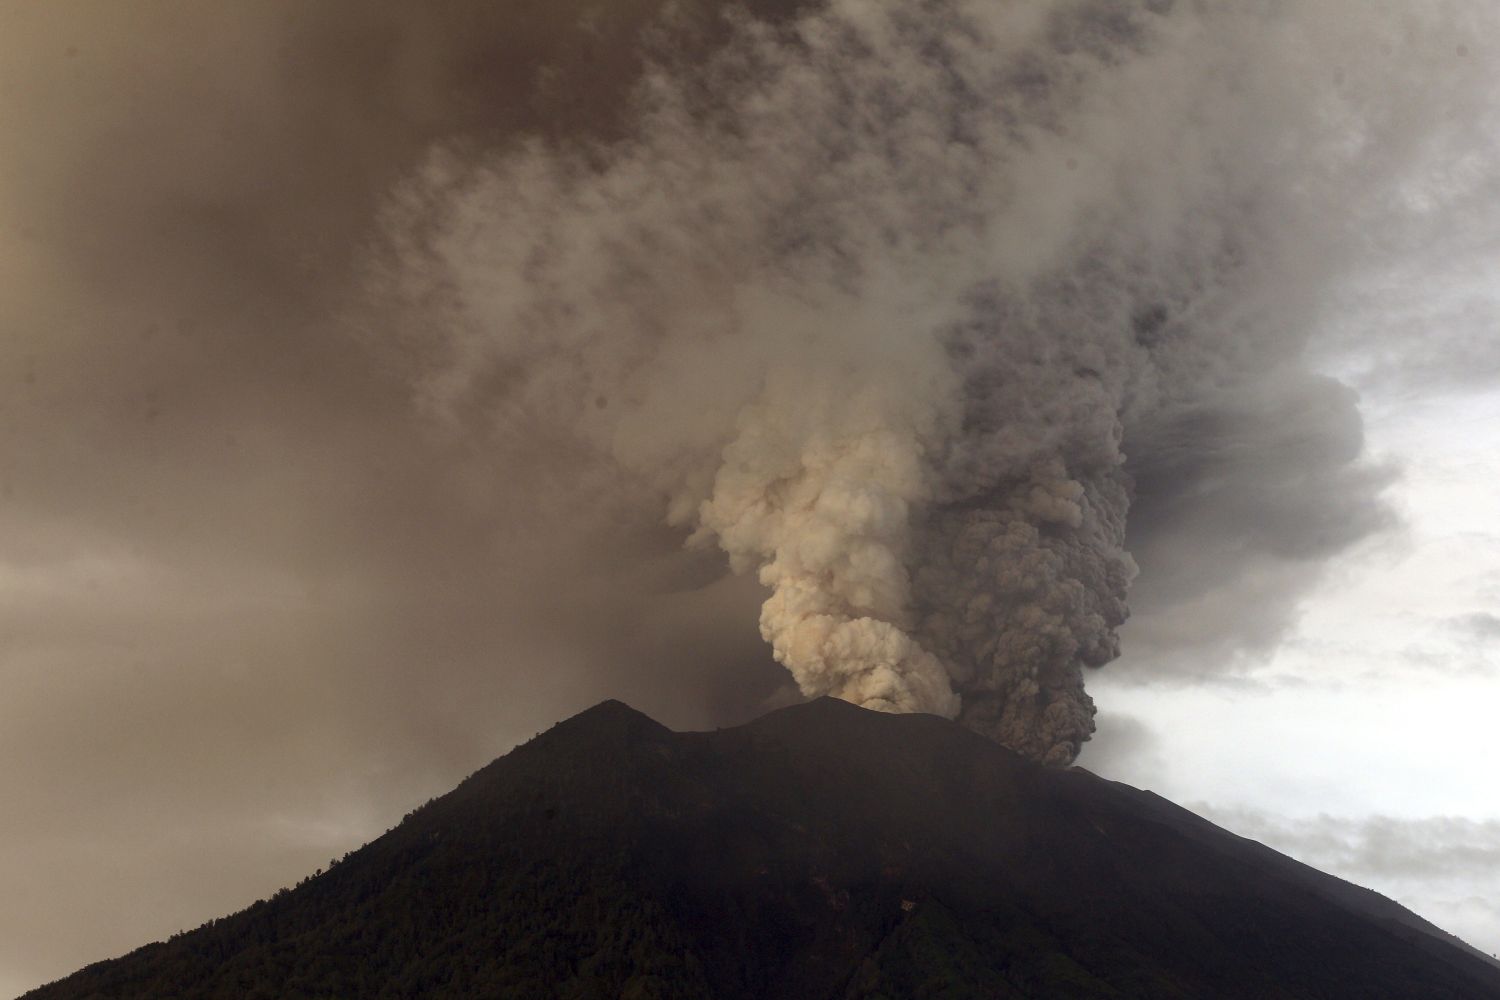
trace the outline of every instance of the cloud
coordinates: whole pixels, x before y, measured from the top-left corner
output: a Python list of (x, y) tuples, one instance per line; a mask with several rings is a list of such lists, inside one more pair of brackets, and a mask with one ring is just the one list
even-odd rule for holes
[(1135, 621), (1126, 632), (1136, 669), (1146, 675), (1201, 675), (1204, 662), (1230, 666), (1241, 653), (1264, 654), (1274, 648), (1295, 621), (1302, 597), (1321, 578), (1328, 560), (1368, 537), (1393, 529), (1399, 521), (1385, 497), (1399, 470), (1365, 461), (1362, 428), (1355, 393), (1328, 377), (1308, 376), (1170, 415), (1144, 434), (1140, 457), (1130, 463), (1137, 490), (1126, 541), (1143, 569), (1131, 595)]
[(1500, 616), (1486, 612), (1476, 612), (1454, 618), (1449, 620), (1448, 625), (1456, 633), (1466, 638), (1486, 642), (1500, 639)]
[(1161, 741), (1144, 719), (1117, 711), (1106, 709), (1100, 712), (1096, 731), (1081, 753), (1078, 765), (1116, 780), (1127, 781), (1147, 788), (1152, 782), (1151, 776), (1161, 774), (1165, 766)]
[(1379, 816), (1353, 818), (1324, 816), (1308, 819), (1290, 819), (1247, 813), (1224, 815), (1241, 834), (1287, 846), (1281, 848), (1303, 859), (1313, 857), (1342, 872), (1357, 873), (1364, 878), (1440, 878), (1468, 881), (1473, 884), (1500, 877), (1500, 821), (1482, 821), (1460, 817), (1436, 817), (1413, 819)]
[(1500, 821), (1448, 816), (1413, 818), (1385, 816), (1343, 816), (1289, 817), (1248, 810), (1225, 810), (1201, 803), (1193, 808), (1234, 832), (1266, 844), (1316, 868), (1387, 895), (1490, 955), (1500, 949), (1500, 909), (1492, 902), (1500, 893)]

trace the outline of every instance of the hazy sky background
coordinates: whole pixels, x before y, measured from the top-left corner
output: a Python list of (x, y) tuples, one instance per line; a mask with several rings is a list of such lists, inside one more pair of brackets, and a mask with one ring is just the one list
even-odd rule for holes
[[(659, 511), (607, 496), (564, 434), (509, 448), (423, 409), (417, 345), (387, 329), (443, 313), (387, 313), (368, 264), (385, 250), (392, 193), (431, 173), (430, 149), (482, 164), (529, 136), (604, 142), (634, 133), (628, 85), (648, 55), (658, 67), (711, 50), (728, 32), (705, 4), (679, 3), (663, 27), (652, 3), (257, 3), (228, 8), (170, 0), (0, 0), (0, 804), (0, 995), (9, 995), (265, 897), (384, 830), (409, 809), (561, 717), (615, 696), (680, 729), (736, 723), (795, 694), (756, 631), (761, 589), (712, 550), (686, 551)], [(1355, 195), (1376, 190), (1445, 223), (1357, 232), (1371, 261), (1320, 303), (1311, 369), (1341, 381), (1300, 381), (1282, 398), (1260, 394), (1143, 437), (1131, 544), (1142, 564), (1121, 659), (1089, 677), (1101, 727), (1081, 764), (1159, 792), (1314, 865), (1387, 893), (1489, 952), (1500, 950), (1500, 809), (1489, 743), (1500, 698), (1500, 309), (1494, 216), (1471, 208), (1495, 193), (1495, 52), (1484, 2), (1450, 2), (1408, 19), (1401, 4), (1328, 2), (1292, 25), (1325, 42), (1367, 16), (1388, 30), (1390, 47), (1329, 59), (1326, 78), (1285, 81), (1282, 96), (1343, 86), (1375, 107), (1400, 95), (1356, 93), (1373, 81), (1437, 81), (1384, 122), (1428, 171), (1380, 189), (1378, 171), (1347, 179), (1349, 224), (1386, 219)], [(1276, 112), (1207, 128), (1206, 135), (1279, 135)], [(1073, 3), (1084, 25), (1143, 4)], [(1250, 3), (1271, 24), (1279, 5)]]

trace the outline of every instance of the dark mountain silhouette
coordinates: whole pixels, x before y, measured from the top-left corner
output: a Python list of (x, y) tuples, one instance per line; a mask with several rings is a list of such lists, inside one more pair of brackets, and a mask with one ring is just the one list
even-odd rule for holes
[(330, 870), (247, 910), (29, 993), (27, 998), (202, 997), (722, 998), (728, 1000), (847, 998), (1417, 998), (1500, 998), (1500, 969), (1394, 904), (1224, 831), (1159, 797), (1076, 770), (1044, 770), (942, 718), (877, 714), (827, 699), (769, 714), (748, 726), (712, 733), (674, 733), (619, 702), (604, 702), (514, 750)]

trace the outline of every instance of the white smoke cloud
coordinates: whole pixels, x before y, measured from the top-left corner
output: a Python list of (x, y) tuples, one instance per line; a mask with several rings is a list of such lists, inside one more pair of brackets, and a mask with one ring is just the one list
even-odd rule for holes
[[(668, 522), (769, 587), (760, 631), (806, 695), (833, 694), (874, 708), (950, 715), (1041, 761), (1070, 762), (1094, 726), (1082, 671), (1114, 659), (1135, 563), (1125, 548), (1132, 471), (1186, 466), (1204, 475), (1155, 478), (1153, 503), (1171, 507), (1173, 490), (1205, 487), (1216, 464), (1183, 456), (1274, 435), (1225, 428), (1275, 425), (1280, 397), (1355, 426), (1354, 447), (1312, 456), (1307, 483), (1337, 482), (1368, 506), (1386, 480), (1358, 470), (1358, 418), (1349, 394), (1319, 393), (1305, 354), (1309, 339), (1350, 279), (1433, 240), (1453, 213), (1473, 212), (1493, 183), (1464, 129), (1495, 123), (1479, 61), (1454, 57), (1490, 18), (1475, 5), (1195, 3), (835, 0), (780, 28), (743, 19), (733, 42), (705, 67), (648, 73), (629, 138), (594, 145), (533, 142), (481, 157), (440, 150), (392, 203), (381, 282), (427, 368), (422, 398), (485, 437), (502, 463), (541, 449), (573, 455), (571, 495), (550, 497), (564, 512), (596, 503), (658, 506)], [(1373, 517), (1346, 525), (1338, 545), (1381, 524)]]

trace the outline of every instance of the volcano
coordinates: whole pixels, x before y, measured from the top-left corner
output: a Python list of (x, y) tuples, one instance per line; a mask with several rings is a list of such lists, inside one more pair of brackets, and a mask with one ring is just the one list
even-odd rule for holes
[(183, 997), (691, 998), (732, 1000), (902, 998), (1462, 998), (1500, 998), (1500, 970), (1489, 959), (1383, 897), (1313, 870), (1151, 794), (1075, 769), (1043, 768), (935, 715), (885, 715), (824, 698), (714, 733), (675, 733), (618, 701), (603, 702), (517, 748), (332, 867), (248, 909), (28, 993), (26, 999)]

